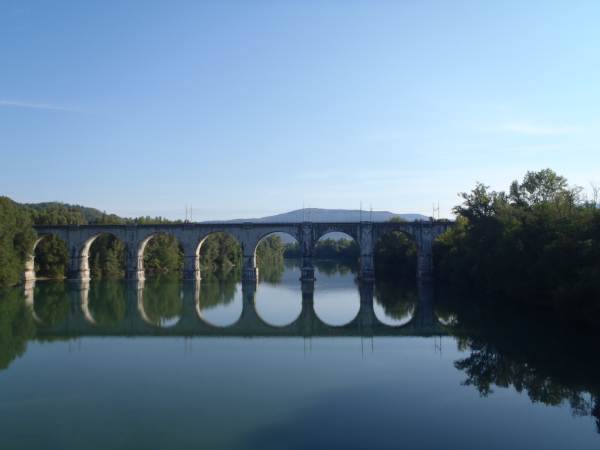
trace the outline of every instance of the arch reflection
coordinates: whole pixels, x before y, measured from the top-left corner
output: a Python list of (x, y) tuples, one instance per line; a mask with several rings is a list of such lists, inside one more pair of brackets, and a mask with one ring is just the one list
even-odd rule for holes
[(181, 279), (172, 277), (160, 277), (150, 280), (146, 280), (143, 284), (143, 288), (139, 290), (138, 301), (138, 310), (143, 320), (149, 324), (162, 328), (174, 326), (180, 320), (183, 309), (183, 296), (181, 288)]
[(199, 318), (206, 323), (215, 327), (229, 327), (239, 321), (242, 315), (243, 307), (243, 303), (241, 290), (239, 286), (237, 274), (232, 271), (221, 274), (211, 274), (203, 278), (199, 285), (199, 295), (196, 306), (196, 310)]
[(389, 282), (377, 282), (375, 286), (375, 294), (374, 311), (375, 315), (380, 322), (389, 326), (403, 326), (410, 322), (414, 317), (418, 303), (418, 292), (415, 286), (407, 286), (396, 283), (393, 283)]

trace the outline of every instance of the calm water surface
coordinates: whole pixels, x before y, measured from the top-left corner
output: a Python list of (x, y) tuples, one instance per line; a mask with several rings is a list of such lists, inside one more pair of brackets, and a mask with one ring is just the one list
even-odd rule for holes
[(0, 445), (2, 449), (380, 449), (391, 448), (424, 449), (600, 449), (597, 356), (573, 351), (570, 343), (552, 343), (527, 327), (523, 334), (505, 330), (480, 332), (472, 326), (481, 320), (437, 304), (430, 288), (378, 283), (374, 286), (359, 284), (350, 268), (330, 263), (319, 264), (314, 288), (299, 283), (299, 269), (292, 264), (266, 274), (257, 287), (241, 285), (234, 276), (206, 277), (199, 283), (168, 279), (148, 280), (144, 283), (93, 281), (87, 285), (38, 281), (34, 287), (4, 291), (0, 298)]

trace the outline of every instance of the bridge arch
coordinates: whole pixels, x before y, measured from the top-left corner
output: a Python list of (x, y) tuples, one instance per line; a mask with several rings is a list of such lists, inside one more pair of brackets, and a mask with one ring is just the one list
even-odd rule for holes
[(177, 234), (163, 230), (158, 230), (149, 233), (138, 243), (136, 259), (137, 259), (137, 269), (140, 279), (144, 279), (149, 274), (155, 274), (168, 272), (173, 273), (182, 271), (184, 267), (185, 246)]
[(271, 283), (277, 283), (281, 282), (281, 278), (284, 271), (284, 260), (286, 251), (291, 244), (291, 253), (296, 253), (294, 257), (301, 258), (301, 251), (300, 242), (296, 234), (289, 231), (269, 231), (261, 234), (253, 245), (253, 256), (259, 277), (260, 281)]
[[(124, 275), (126, 268), (126, 264), (127, 244), (118, 233), (108, 230), (91, 234), (84, 240), (78, 252), (78, 260), (80, 277), (83, 281), (89, 279), (93, 276), (101, 276), (105, 269), (109, 270), (104, 274), (110, 277), (119, 278)], [(92, 273), (90, 259), (92, 254), (98, 255), (98, 261), (106, 266), (94, 268), (100, 272), (96, 273)], [(114, 257), (114, 267), (108, 268), (109, 259)], [(106, 251), (106, 255), (100, 256), (102, 250)], [(112, 256), (108, 256), (110, 251)]]
[[(46, 233), (39, 234), (33, 245), (32, 249), (25, 262), (24, 282), (34, 281), (37, 277), (37, 273), (39, 269), (51, 278), (66, 276), (69, 269), (69, 252), (68, 243), (61, 234)], [(46, 261), (49, 256), (51, 260)], [(39, 267), (41, 265), (45, 267)]]
[(235, 268), (239, 268), (242, 263), (243, 247), (242, 242), (237, 233), (233, 233), (226, 229), (214, 229), (202, 235), (195, 245), (190, 249), (192, 254), (186, 257), (186, 271), (190, 271), (197, 272), (196, 278), (200, 278), (202, 269), (211, 273), (220, 270), (228, 271)]

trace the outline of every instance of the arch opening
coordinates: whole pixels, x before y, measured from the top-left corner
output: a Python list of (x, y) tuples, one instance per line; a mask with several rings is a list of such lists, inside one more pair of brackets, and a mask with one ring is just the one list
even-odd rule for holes
[(142, 243), (139, 250), (140, 255), (143, 262), (144, 277), (148, 278), (159, 277), (180, 277), (184, 266), (184, 251), (183, 247), (177, 238), (170, 234), (160, 232), (147, 237)]
[(332, 231), (321, 235), (315, 244), (313, 251), (313, 256), (314, 264), (319, 273), (331, 277), (337, 275), (355, 274), (359, 268), (360, 250), (359, 245), (353, 237), (343, 232)]
[(61, 279), (67, 276), (69, 260), (69, 251), (66, 241), (55, 235), (43, 235), (38, 238), (34, 245), (33, 251), (30, 260), (26, 265), (26, 271), (32, 271), (35, 279)]
[(89, 238), (84, 245), (81, 251), (82, 264), (87, 264), (91, 279), (112, 279), (123, 278), (125, 274), (126, 260), (126, 244), (111, 233), (100, 233)]
[(375, 274), (378, 280), (384, 280), (388, 282), (400, 282), (404, 284), (416, 285), (417, 277), (417, 248), (416, 243), (413, 237), (402, 231), (395, 230), (387, 232), (380, 236), (374, 244), (374, 249), (373, 253)]
[(259, 240), (254, 252), (256, 259), (256, 263), (259, 270), (259, 281), (274, 284), (286, 283), (293, 280), (296, 286), (300, 271), (300, 257), (299, 244), (296, 238), (291, 234), (284, 232), (272, 232), (264, 236)]
[(241, 275), (242, 259), (242, 249), (240, 244), (234, 236), (227, 232), (220, 231), (211, 233), (202, 239), (198, 247), (197, 251), (202, 278), (214, 276), (221, 278), (232, 272), (236, 275), (236, 279), (239, 279)]

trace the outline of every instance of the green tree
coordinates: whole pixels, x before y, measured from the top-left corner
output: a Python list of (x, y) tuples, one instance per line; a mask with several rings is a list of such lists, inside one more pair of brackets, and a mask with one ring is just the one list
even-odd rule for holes
[(13, 288), (0, 289), (0, 370), (7, 368), (14, 359), (24, 354), (27, 345), (27, 341), (33, 338), (35, 334), (35, 327), (32, 316), (25, 303), (21, 289)]
[(5, 286), (10, 286), (18, 283), (24, 270), (24, 265), (27, 258), (31, 253), (36, 238), (36, 234), (32, 227), (31, 218), (26, 212), (10, 199), (6, 197), (0, 197), (0, 287)]

